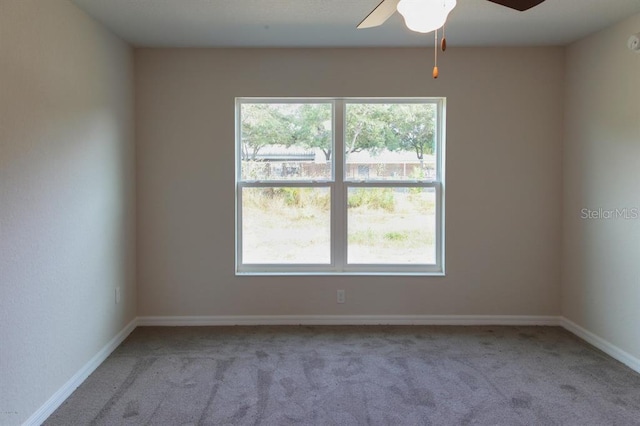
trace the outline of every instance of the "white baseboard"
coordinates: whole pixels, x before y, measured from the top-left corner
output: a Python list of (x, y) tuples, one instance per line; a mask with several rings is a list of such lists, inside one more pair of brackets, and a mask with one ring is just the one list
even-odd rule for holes
[(86, 379), (125, 339), (137, 326), (137, 318), (135, 318), (112, 339), (86, 364), (73, 376), (54, 394), (31, 416), (23, 423), (23, 426), (41, 425)]
[(138, 326), (227, 326), (250, 325), (487, 325), (556, 326), (560, 325), (560, 317), (554, 316), (520, 316), (500, 315), (496, 316), (474, 315), (355, 315), (306, 315), (300, 316), (275, 315), (271, 316), (156, 316), (138, 317)]
[(592, 345), (601, 350), (613, 358), (621, 362), (640, 374), (640, 360), (622, 349), (598, 336), (575, 323), (565, 317), (561, 317), (560, 325), (567, 330)]

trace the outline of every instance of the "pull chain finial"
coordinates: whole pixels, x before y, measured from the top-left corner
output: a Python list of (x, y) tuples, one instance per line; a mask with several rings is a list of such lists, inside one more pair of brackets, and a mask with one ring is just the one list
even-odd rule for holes
[(434, 56), (434, 66), (433, 70), (432, 75), (434, 79), (437, 79), (439, 75), (439, 72), (437, 64), (438, 43), (438, 30), (436, 29), (434, 33), (435, 35)]

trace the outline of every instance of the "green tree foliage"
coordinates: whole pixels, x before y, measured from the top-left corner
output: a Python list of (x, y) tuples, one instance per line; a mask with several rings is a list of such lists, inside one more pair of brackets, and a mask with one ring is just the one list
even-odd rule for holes
[(415, 104), (401, 104), (399, 105), (394, 105), (391, 111), (389, 123), (396, 140), (394, 142), (395, 149), (406, 151), (414, 151), (418, 159), (422, 162), (425, 154), (433, 154), (435, 143), (435, 108), (433, 105)]
[(347, 106), (346, 152), (351, 153), (366, 150), (375, 153), (383, 149), (391, 151), (413, 151), (418, 159), (422, 161), (425, 154), (433, 154), (434, 150), (435, 118), (435, 107), (430, 104), (351, 104)]
[(291, 139), (291, 132), (288, 117), (279, 105), (271, 104), (243, 104), (241, 112), (242, 160), (246, 161), (250, 160), (255, 161), (258, 154), (261, 149), (266, 146), (271, 145), (287, 144)]
[(327, 160), (331, 157), (332, 137), (331, 110), (330, 104), (243, 104), (241, 113), (242, 151), (242, 159), (255, 161), (260, 150), (268, 145), (297, 146), (309, 149), (319, 148), (323, 151)]
[[(430, 104), (354, 104), (347, 104), (345, 150), (347, 154), (366, 150), (374, 154), (383, 150), (396, 151), (413, 151), (421, 162), (426, 154), (432, 154), (434, 150), (435, 137), (435, 107)], [(295, 146), (311, 149), (321, 149), (327, 161), (331, 160), (332, 150), (332, 132), (331, 109), (329, 104), (243, 104), (241, 113), (242, 157), (243, 161), (255, 161), (260, 150), (268, 145)]]
[(393, 106), (386, 104), (348, 104), (346, 116), (346, 129), (345, 150), (347, 154), (367, 150), (373, 153), (379, 152), (383, 149), (393, 150), (397, 147), (395, 135), (392, 131), (390, 124), (393, 117)]
[(294, 129), (291, 144), (301, 145), (309, 149), (318, 148), (324, 153), (326, 161), (331, 160), (332, 146), (332, 132), (331, 109), (330, 104), (303, 104), (297, 109), (296, 113), (292, 118), (292, 124)]

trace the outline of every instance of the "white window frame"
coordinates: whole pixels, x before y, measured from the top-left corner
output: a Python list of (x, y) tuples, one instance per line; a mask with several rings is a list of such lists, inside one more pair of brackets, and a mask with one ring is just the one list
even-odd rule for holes
[[(445, 276), (445, 154), (446, 98), (273, 98), (237, 97), (235, 104), (235, 151), (236, 173), (235, 179), (236, 193), (236, 256), (235, 275), (412, 275)], [(345, 106), (350, 103), (415, 103), (420, 104), (429, 103), (436, 106), (436, 130), (435, 139), (436, 175), (434, 179), (414, 180), (375, 180), (363, 181), (347, 180), (344, 172), (345, 160), (344, 144), (345, 132)], [(241, 106), (244, 102), (248, 104), (263, 103), (296, 103), (331, 104), (333, 125), (331, 178), (327, 180), (242, 180), (241, 139)], [(245, 264), (242, 260), (242, 188), (268, 188), (270, 187), (294, 187), (329, 188), (331, 194), (330, 247), (331, 252), (329, 264)], [(435, 264), (347, 264), (347, 196), (349, 188), (381, 188), (414, 187), (434, 189), (436, 201), (436, 221)]]

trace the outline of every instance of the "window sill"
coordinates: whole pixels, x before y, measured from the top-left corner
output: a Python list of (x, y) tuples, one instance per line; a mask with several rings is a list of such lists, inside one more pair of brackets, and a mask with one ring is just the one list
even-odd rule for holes
[(259, 276), (311, 276), (309, 277), (318, 276), (385, 276), (408, 277), (446, 277), (446, 272), (329, 272), (301, 272), (296, 271), (278, 272), (236, 271), (234, 275), (242, 277)]

